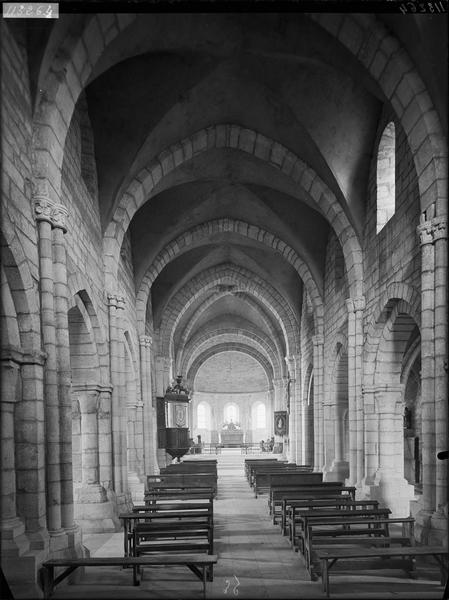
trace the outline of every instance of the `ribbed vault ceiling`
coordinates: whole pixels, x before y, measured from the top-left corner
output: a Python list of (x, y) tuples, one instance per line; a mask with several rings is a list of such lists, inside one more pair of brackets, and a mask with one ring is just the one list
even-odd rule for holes
[[(363, 232), (368, 173), (380, 115), (386, 100), (378, 84), (346, 48), (306, 14), (155, 14), (139, 16), (107, 46), (92, 69), (85, 96), (93, 132), (101, 219), (104, 232), (121, 223), (128, 208), (131, 219), (126, 239), (131, 249), (136, 294), (149, 305), (139, 330), (153, 333), (158, 352), (170, 352), (175, 362), (202, 336), (217, 336), (221, 357), (228, 343), (236, 344), (241, 331), (271, 343), (256, 352), (285, 372), (285, 354), (299, 352), (297, 344), (304, 290), (310, 294), (316, 306), (323, 292), (326, 245), (337, 224), (355, 249)], [(222, 125), (235, 125), (251, 139), (255, 148), (240, 148), (230, 140), (195, 151), (198, 133)], [(308, 173), (298, 179), (272, 157), (282, 149), (289, 152), (289, 161), (301, 161)], [(50, 42), (42, 61), (42, 72), (64, 30), (64, 18), (56, 31), (43, 28), (29, 35), (49, 36)], [(156, 161), (162, 163), (162, 156), (175, 163), (150, 187), (147, 180)], [(139, 188), (143, 197), (134, 213), (129, 190)], [(391, 17), (386, 21), (406, 43), (399, 21)], [(269, 145), (267, 158), (256, 149), (256, 138)], [(38, 81), (38, 58), (31, 59), (32, 80)], [(330, 222), (329, 202), (333, 205), (339, 223)], [(219, 331), (236, 333), (224, 343)], [(190, 154), (179, 147), (190, 139)], [(79, 17), (72, 25), (81, 28), (85, 18)], [(206, 351), (213, 357), (213, 338)], [(142, 293), (148, 280), (152, 288)]]

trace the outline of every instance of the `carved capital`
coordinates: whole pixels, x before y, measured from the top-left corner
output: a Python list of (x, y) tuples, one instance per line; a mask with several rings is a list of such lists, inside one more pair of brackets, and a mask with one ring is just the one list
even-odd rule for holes
[(139, 341), (140, 341), (140, 345), (147, 348), (151, 348), (153, 341), (151, 336), (150, 336), (142, 335), (144, 336), (140, 336)]
[(52, 214), (52, 224), (54, 228), (58, 228), (62, 229), (64, 233), (67, 231), (66, 223), (68, 215), (68, 211), (66, 207), (61, 204), (53, 205)]
[(435, 241), (443, 239), (447, 239), (448, 235), (447, 234), (447, 216), (439, 216), (441, 217), (436, 217), (431, 221), (433, 229), (433, 240)]
[(118, 296), (117, 299), (117, 309), (119, 309), (124, 310), (125, 306), (125, 301), (124, 297), (120, 296)]
[(46, 221), (52, 224), (52, 218), (54, 206), (55, 206), (48, 196), (44, 195), (36, 194), (33, 198), (34, 212), (36, 221)]
[(349, 313), (354, 313), (364, 311), (365, 307), (365, 297), (363, 296), (360, 296), (352, 298), (347, 298), (346, 300), (346, 304), (348, 312)]
[(117, 295), (112, 293), (108, 293), (107, 296), (108, 305), (111, 307), (113, 307), (117, 308), (117, 299), (118, 299)]
[(433, 243), (433, 227), (431, 221), (426, 221), (421, 223), (421, 224), (417, 226), (417, 231), (420, 241), (421, 246), (427, 245)]

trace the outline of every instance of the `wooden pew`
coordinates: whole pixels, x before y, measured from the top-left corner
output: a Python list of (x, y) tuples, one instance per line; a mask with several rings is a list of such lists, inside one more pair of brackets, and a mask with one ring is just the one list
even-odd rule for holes
[(323, 474), (321, 473), (304, 472), (291, 470), (293, 471), (288, 471), (273, 473), (255, 472), (254, 491), (256, 499), (261, 493), (270, 493), (271, 486), (281, 487), (282, 486), (291, 487), (295, 485), (312, 484), (322, 483)]
[[(163, 554), (134, 557), (92, 557), (88, 558), (56, 559), (45, 561), (42, 565), (41, 576), (44, 598), (49, 599), (52, 595), (56, 586), (79, 567), (99, 567), (103, 566), (110, 567), (133, 567), (133, 585), (139, 585), (138, 572), (141, 567), (185, 565), (203, 582), (203, 598), (206, 598), (206, 589), (207, 573), (217, 562), (217, 556), (210, 554), (191, 554)], [(62, 573), (55, 577), (55, 569), (67, 567)]]
[[(332, 566), (339, 560), (351, 560), (350, 570), (357, 568), (357, 562), (369, 558), (378, 558), (383, 560), (379, 562), (378, 569), (394, 568), (406, 570), (409, 574), (414, 572), (416, 556), (433, 556), (440, 568), (441, 577), (440, 580), (441, 585), (445, 585), (448, 569), (448, 561), (449, 555), (448, 550), (440, 546), (413, 546), (415, 547), (361, 548), (340, 548), (329, 551), (321, 550), (317, 551), (317, 557), (321, 561), (323, 590), (328, 598), (330, 594), (329, 575)], [(384, 561), (388, 558), (388, 562)]]
[(210, 498), (201, 501), (191, 502), (183, 500), (177, 500), (170, 502), (156, 502), (148, 506), (135, 506), (131, 513), (120, 513), (119, 518), (123, 521), (124, 529), (124, 555), (127, 556), (133, 554), (132, 546), (133, 538), (133, 533), (135, 525), (140, 522), (153, 522), (168, 517), (169, 520), (179, 516), (180, 519), (191, 516), (196, 522), (205, 523), (213, 533), (213, 500)]
[(250, 469), (250, 481), (249, 479), (250, 487), (254, 488), (257, 480), (261, 483), (263, 478), (272, 473), (274, 474), (287, 472), (285, 473), (310, 473), (313, 471), (308, 467), (304, 466), (300, 466), (293, 464), (285, 464), (283, 465), (268, 465), (260, 467), (256, 466), (252, 466)]
[(254, 465), (262, 464), (264, 463), (270, 465), (274, 463), (286, 464), (288, 462), (285, 460), (279, 460), (276, 458), (272, 458), (264, 459), (266, 458), (261, 458), (257, 459), (245, 459), (244, 463), (245, 475), (249, 482), (250, 474), (250, 468)]
[(147, 476), (147, 491), (150, 492), (154, 489), (170, 488), (177, 488), (192, 489), (204, 487), (212, 488), (215, 497), (217, 491), (217, 475), (212, 473), (198, 475), (193, 473), (176, 473), (170, 474), (165, 474)]
[(161, 485), (145, 492), (144, 497), (145, 506), (148, 506), (161, 501), (178, 500), (195, 500), (205, 498), (214, 498), (214, 490), (210, 487), (193, 487), (195, 488), (178, 487), (178, 488), (165, 485)]
[[(305, 499), (316, 496), (318, 498), (339, 495), (343, 493), (353, 496), (355, 493), (355, 487), (352, 486), (348, 487), (343, 485), (343, 482), (320, 482), (312, 484), (290, 485), (271, 485), (268, 497), (268, 506), (270, 515), (276, 515), (275, 523), (279, 514), (277, 508), (282, 507), (282, 500), (290, 495), (291, 498), (300, 500), (304, 496)], [(310, 493), (306, 494), (309, 489)]]
[[(333, 550), (334, 545), (352, 547), (356, 546), (369, 547), (388, 547), (392, 545), (415, 546), (414, 529), (414, 519), (410, 517), (398, 518), (357, 517), (358, 510), (340, 521), (333, 521), (331, 527), (319, 521), (308, 523), (305, 538), (305, 547), (304, 556), (308, 571), (313, 578), (317, 571), (316, 554), (317, 550)], [(401, 534), (394, 534), (393, 527), (401, 525)]]
[[(150, 522), (139, 522), (135, 524), (133, 531), (132, 551), (134, 556), (172, 552), (178, 553), (183, 552), (197, 553), (201, 551), (213, 556), (213, 526), (206, 515), (202, 517), (197, 515), (193, 516), (180, 510), (170, 513), (152, 515)], [(208, 568), (207, 577), (208, 581), (213, 581), (213, 569), (212, 565)]]
[[(306, 546), (307, 542), (307, 525), (314, 524), (321, 526), (338, 527), (342, 524), (341, 530), (346, 524), (349, 531), (350, 519), (356, 519), (368, 522), (369, 520), (387, 518), (391, 514), (391, 510), (387, 508), (368, 509), (360, 508), (356, 509), (356, 517), (346, 509), (335, 509), (333, 510), (319, 509), (314, 510), (299, 508), (292, 506), (290, 510), (292, 513), (291, 521), (292, 535), (291, 543), (296, 552), (299, 549), (303, 555), (307, 550)], [(369, 523), (366, 526), (368, 529)]]
[(331, 510), (336, 509), (348, 508), (350, 510), (360, 506), (367, 506), (374, 508), (378, 508), (378, 501), (365, 500), (355, 501), (352, 494), (353, 487), (340, 487), (340, 494), (319, 496), (319, 492), (315, 495), (308, 498), (289, 495), (281, 496), (281, 530), (283, 535), (289, 534), (289, 539), (291, 539), (291, 521), (292, 513), (291, 509), (293, 506), (298, 509), (311, 509), (318, 508)]

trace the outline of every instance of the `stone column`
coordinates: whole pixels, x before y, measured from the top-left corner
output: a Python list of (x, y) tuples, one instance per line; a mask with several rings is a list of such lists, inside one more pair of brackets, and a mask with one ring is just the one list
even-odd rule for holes
[(314, 471), (321, 471), (324, 466), (324, 430), (323, 407), (323, 386), (324, 364), (324, 335), (318, 334), (313, 337), (313, 360), (314, 382)]
[(418, 527), (422, 526), (427, 530), (430, 526), (430, 518), (436, 507), (436, 482), (435, 473), (436, 465), (435, 420), (435, 358), (434, 354), (435, 318), (434, 308), (435, 300), (435, 259), (433, 241), (433, 227), (431, 221), (422, 220), (417, 229), (421, 246), (421, 395), (422, 417), (422, 480), (423, 484), (422, 509), (417, 517)]
[[(442, 216), (432, 219), (435, 260), (435, 289), (434, 293), (435, 309), (435, 332), (434, 336), (435, 358), (435, 414), (439, 416), (435, 421), (436, 452), (449, 449), (448, 420), (448, 376), (447, 372), (448, 314), (448, 269), (447, 216)], [(436, 460), (436, 511), (431, 520), (433, 530), (430, 542), (447, 543), (448, 497), (448, 461)]]
[(362, 390), (364, 399), (363, 401), (365, 416), (365, 435), (364, 439), (365, 461), (365, 475), (362, 484), (362, 489), (365, 496), (369, 493), (369, 486), (373, 484), (376, 473), (379, 467), (378, 456), (379, 431), (378, 430), (378, 415), (376, 414), (375, 399), (376, 386), (363, 386)]
[(66, 226), (67, 210), (64, 206), (58, 205), (53, 208), (52, 216), (53, 234), (53, 267), (54, 289), (55, 327), (59, 403), (61, 443), (61, 523), (64, 528), (71, 531), (75, 528), (74, 518), (73, 497), (72, 452), (72, 402), (70, 394), (71, 380), (71, 374), (68, 317), (68, 294), (66, 256), (66, 251), (64, 239), (64, 234), (67, 230)]
[(393, 517), (404, 517), (410, 515), (410, 502), (414, 497), (414, 486), (410, 485), (403, 476), (404, 468), (403, 421), (403, 386), (384, 385), (376, 387), (374, 394), (375, 410), (378, 417), (378, 455), (379, 465), (374, 478), (373, 486), (371, 486), (370, 498), (378, 500), (391, 509)]
[(151, 373), (151, 356), (152, 338), (149, 336), (141, 336), (140, 341), (141, 389), (143, 405), (143, 425), (144, 447), (144, 475), (156, 474), (158, 471), (156, 454), (157, 450), (157, 440), (154, 435), (154, 421), (156, 417), (153, 405), (152, 396)]
[(14, 414), (15, 406), (20, 390), (19, 372), (20, 364), (14, 360), (3, 351), (1, 359), (1, 369), (0, 422), (2, 446), (2, 456), (0, 472), (0, 505), (2, 509), (0, 520), (0, 538), (2, 559), (9, 557), (13, 558), (24, 554), (29, 548), (29, 542), (25, 535), (25, 523), (17, 516), (16, 507), (16, 457), (15, 423)]
[(140, 481), (143, 477), (145, 473), (144, 468), (144, 450), (143, 446), (144, 442), (143, 429), (143, 402), (139, 399), (135, 406), (135, 421), (134, 425), (135, 439), (135, 449), (136, 471)]
[(447, 520), (448, 500), (447, 496), (448, 466), (447, 461), (435, 460), (435, 455), (439, 451), (448, 449), (448, 403), (447, 354), (448, 325), (447, 252), (447, 215), (433, 216), (431, 206), (418, 228), (422, 250), (422, 373), (423, 457), (423, 509), (417, 519), (419, 525), (424, 524), (424, 535), (429, 543), (447, 543)]
[[(1, 495), (2, 516), (0, 523), (1, 556), (2, 570), (9, 581), (35, 598), (39, 593), (35, 574), (40, 564), (48, 557), (50, 546), (50, 539), (47, 528), (45, 454), (46, 456), (43, 371), (46, 355), (40, 351), (25, 352), (17, 348), (2, 348), (1, 361), (0, 396), (2, 440), (2, 466)], [(59, 536), (58, 540), (66, 539), (66, 536)]]
[(295, 409), (295, 447), (295, 462), (299, 465), (304, 464), (303, 445), (302, 438), (303, 410), (302, 387), (301, 360), (301, 354), (297, 354), (293, 356), (295, 373), (294, 393), (295, 401), (294, 405)]
[(118, 456), (121, 473), (120, 475), (121, 481), (121, 489), (124, 495), (120, 502), (124, 506), (130, 499), (128, 489), (127, 444), (128, 446), (127, 433), (127, 418), (126, 385), (125, 348), (125, 342), (123, 322), (123, 316), (125, 305), (125, 299), (120, 295), (117, 299), (116, 326), (118, 362), (118, 372), (119, 376), (116, 382), (116, 386), (118, 389), (118, 439)]
[(113, 466), (113, 480), (115, 493), (119, 494), (123, 492), (121, 461), (121, 443), (120, 429), (121, 423), (120, 416), (121, 412), (120, 401), (120, 384), (119, 361), (118, 347), (117, 320), (117, 309), (118, 297), (114, 294), (108, 294), (109, 324), (109, 344), (110, 366), (110, 375), (112, 386), (111, 412), (112, 418), (112, 444)]
[(115, 531), (117, 524), (117, 520), (114, 514), (114, 507), (108, 500), (106, 489), (100, 484), (100, 451), (99, 428), (99, 413), (105, 398), (100, 399), (101, 387), (94, 385), (79, 385), (74, 388), (78, 401), (80, 412), (81, 483), (75, 491), (75, 518), (82, 527), (83, 531), (88, 533)]
[(98, 408), (98, 433), (99, 463), (99, 481), (106, 491), (109, 497), (113, 489), (113, 484), (114, 476), (113, 474), (112, 433), (111, 406), (112, 386), (98, 386), (99, 391)]
[(46, 466), (47, 524), (50, 535), (54, 537), (63, 534), (61, 512), (61, 466), (60, 462), (61, 450), (60, 413), (58, 393), (58, 379), (56, 347), (53, 266), (52, 245), (52, 219), (54, 204), (44, 195), (34, 196), (35, 215), (38, 229), (39, 246), (40, 290), (41, 320), (43, 347), (47, 357), (44, 373), (44, 387), (46, 431), (45, 435), (46, 447)]
[(289, 416), (289, 438), (288, 461), (295, 463), (298, 459), (297, 451), (298, 439), (298, 423), (297, 419), (298, 415), (298, 408), (297, 403), (301, 401), (297, 394), (296, 367), (295, 355), (285, 357), (288, 370), (290, 385)]
[(347, 298), (348, 322), (348, 400), (349, 422), (349, 476), (348, 481), (349, 485), (361, 484), (364, 474), (364, 444), (363, 439), (364, 435), (363, 428), (362, 364), (361, 360), (363, 344), (363, 313), (365, 306), (365, 297)]

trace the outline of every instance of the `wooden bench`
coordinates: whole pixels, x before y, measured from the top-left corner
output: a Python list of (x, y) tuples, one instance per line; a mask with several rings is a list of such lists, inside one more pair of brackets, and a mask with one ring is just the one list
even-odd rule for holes
[[(283, 494), (300, 492), (304, 489), (312, 489), (312, 485), (318, 490), (322, 490), (324, 496), (339, 494), (342, 488), (349, 489), (348, 487), (344, 486), (343, 482), (324, 482), (323, 481), (316, 483), (278, 485), (271, 483), (267, 501), (270, 515), (273, 513), (274, 504), (274, 500), (280, 498)], [(354, 486), (350, 487), (355, 490)]]
[(270, 494), (270, 490), (271, 486), (282, 487), (280, 486), (290, 487), (298, 485), (311, 484), (317, 484), (322, 483), (322, 478), (323, 474), (319, 472), (314, 473), (310, 472), (302, 472), (293, 470), (289, 472), (287, 471), (280, 473), (272, 473), (257, 472), (255, 476), (254, 487), (255, 498), (262, 493), (266, 493)]
[(248, 480), (249, 480), (250, 467), (254, 464), (259, 464), (266, 463), (270, 464), (277, 463), (277, 462), (285, 464), (288, 461), (284, 460), (277, 460), (279, 459), (273, 457), (273, 458), (244, 459), (244, 465), (245, 475)]
[(273, 523), (277, 522), (279, 517), (282, 513), (282, 506), (283, 500), (289, 497), (296, 500), (315, 498), (328, 498), (344, 496), (345, 497), (353, 497), (355, 494), (355, 486), (345, 486), (340, 482), (319, 482), (314, 484), (278, 485), (271, 485), (268, 500), (269, 513), (273, 518)]
[(370, 508), (378, 508), (378, 501), (364, 500), (355, 501), (350, 493), (340, 493), (342, 494), (319, 498), (315, 497), (298, 499), (287, 496), (282, 499), (282, 504), (281, 525), (282, 527), (282, 521), (285, 521), (285, 530), (282, 531), (283, 535), (288, 534), (290, 540), (292, 536), (292, 529), (291, 521), (294, 514), (292, 507), (296, 509), (307, 509), (311, 510), (316, 509), (339, 510), (343, 509), (354, 510), (361, 507)]
[(186, 499), (206, 498), (209, 497), (213, 499), (215, 495), (213, 488), (205, 486), (205, 487), (200, 486), (191, 488), (189, 487), (174, 487), (169, 484), (159, 484), (161, 485), (156, 485), (151, 489), (146, 490), (144, 496), (144, 502), (149, 505), (159, 500)]
[[(184, 516), (181, 521), (178, 514), (171, 522), (166, 519), (161, 522), (154, 522), (136, 523), (133, 530), (132, 552), (133, 556), (152, 555), (170, 552), (179, 553), (183, 552), (194, 553), (203, 552), (213, 556), (213, 526), (206, 520)], [(213, 568), (211, 564), (207, 570), (207, 577), (208, 581), (213, 581)]]
[(272, 474), (295, 473), (305, 473), (309, 474), (313, 472), (310, 467), (300, 465), (288, 464), (277, 466), (272, 465), (261, 467), (251, 467), (250, 483), (250, 487), (255, 487), (257, 482), (258, 487), (261, 488), (264, 483), (263, 479), (266, 479), (266, 485), (268, 488), (268, 476)]
[[(317, 521), (307, 524), (307, 529), (304, 536), (304, 559), (309, 572), (313, 578), (318, 566), (315, 560), (316, 550), (328, 546), (370, 546), (387, 547), (393, 544), (398, 544), (402, 546), (415, 546), (414, 529), (414, 519), (410, 517), (398, 518), (383, 518), (367, 516), (361, 518), (348, 516), (340, 521), (333, 521), (331, 527), (327, 524)], [(401, 525), (401, 535), (393, 535), (392, 528)]]
[(191, 502), (180, 501), (168, 503), (155, 503), (148, 506), (138, 507), (134, 507), (131, 513), (120, 513), (119, 518), (123, 520), (124, 528), (124, 555), (127, 556), (133, 554), (133, 531), (136, 524), (140, 522), (173, 521), (178, 524), (182, 521), (188, 519), (197, 523), (204, 523), (211, 531), (213, 540), (213, 501), (211, 499), (193, 503)]
[(346, 497), (353, 500), (355, 499), (355, 486), (343, 486), (337, 482), (334, 486), (326, 481), (320, 484), (305, 486), (301, 486), (302, 489), (297, 488), (294, 492), (289, 492), (282, 498), (281, 511), (281, 528), (284, 535), (287, 534), (289, 527), (289, 513), (291, 505), (297, 501), (325, 498), (330, 498), (335, 496)]
[[(55, 587), (79, 567), (117, 567), (133, 567), (133, 585), (140, 585), (138, 575), (140, 567), (185, 565), (203, 582), (203, 598), (206, 598), (206, 590), (207, 570), (217, 563), (217, 556), (210, 554), (159, 554), (155, 555), (132, 557), (99, 557), (64, 559), (55, 559), (46, 561), (42, 564), (41, 577), (44, 599), (50, 598), (54, 591)], [(55, 577), (55, 568), (67, 567), (62, 573)]]
[[(332, 566), (339, 560), (351, 560), (351, 569), (359, 567), (358, 561), (369, 558), (378, 558), (383, 559), (377, 568), (386, 569), (402, 569), (413, 574), (415, 567), (415, 560), (417, 556), (433, 556), (440, 568), (441, 577), (440, 581), (441, 585), (445, 584), (447, 577), (449, 551), (440, 546), (415, 546), (407, 548), (399, 547), (390, 548), (341, 548), (330, 551), (325, 551), (321, 550), (317, 551), (317, 556), (321, 562), (322, 568), (322, 576), (323, 590), (328, 598), (330, 594), (329, 575)], [(387, 564), (384, 559), (390, 559)], [(370, 569), (373, 568), (370, 564)]]
[[(322, 526), (330, 526), (342, 525), (342, 527), (349, 527), (351, 519), (363, 520), (387, 518), (391, 514), (391, 510), (387, 508), (381, 508), (365, 510), (366, 509), (357, 509), (357, 514), (356, 518), (345, 509), (331, 510), (321, 509), (311, 510), (293, 506), (290, 509), (292, 514), (291, 521), (292, 537), (290, 541), (296, 552), (298, 549), (304, 554), (306, 549), (305, 546), (306, 542), (307, 526), (313, 522)], [(306, 563), (308, 562), (306, 556)]]
[(165, 474), (147, 476), (147, 489), (149, 493), (154, 489), (170, 488), (192, 489), (204, 487), (212, 488), (214, 496), (217, 494), (217, 474), (210, 473), (199, 475), (192, 473), (176, 473), (170, 474)]

